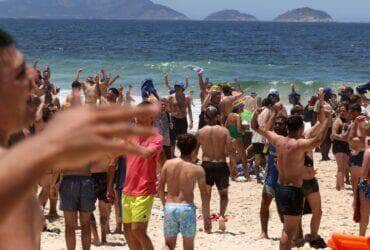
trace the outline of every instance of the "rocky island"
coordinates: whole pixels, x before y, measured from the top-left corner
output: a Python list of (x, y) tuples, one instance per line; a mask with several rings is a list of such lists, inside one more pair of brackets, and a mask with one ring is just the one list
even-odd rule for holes
[(247, 14), (239, 12), (238, 10), (223, 10), (211, 14), (204, 19), (206, 21), (251, 21), (258, 21), (258, 19), (252, 15)]
[(330, 15), (323, 11), (317, 10), (316, 10), (306, 7), (303, 8), (295, 9), (287, 12), (281, 15), (274, 19), (275, 22), (334, 22), (333, 18)]
[(128, 19), (161, 20), (187, 20), (188, 17), (168, 7), (158, 4), (156, 4), (149, 0), (107, 0), (103, 1), (99, 0), (42, 0), (7, 0), (3, 1), (0, 1), (0, 17), (5, 18), (29, 18), (52, 19)]

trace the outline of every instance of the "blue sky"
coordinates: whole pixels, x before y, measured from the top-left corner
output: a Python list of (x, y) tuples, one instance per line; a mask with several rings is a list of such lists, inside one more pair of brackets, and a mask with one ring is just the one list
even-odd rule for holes
[(152, 0), (153, 2), (163, 4), (181, 12), (194, 19), (201, 19), (208, 15), (209, 13), (224, 9), (236, 9), (240, 11), (254, 15), (261, 20), (271, 20), (280, 14), (288, 10), (305, 6), (326, 11), (337, 21), (350, 22), (355, 22), (370, 21), (370, 0)]

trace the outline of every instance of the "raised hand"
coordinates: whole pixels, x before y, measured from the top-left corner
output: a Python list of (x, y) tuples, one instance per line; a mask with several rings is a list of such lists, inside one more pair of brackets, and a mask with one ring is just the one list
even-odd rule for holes
[(119, 93), (122, 94), (123, 93), (123, 89), (124, 89), (121, 83), (118, 88)]
[(44, 132), (40, 135), (51, 149), (49, 150), (55, 150), (55, 158), (50, 160), (51, 163), (58, 162), (56, 169), (75, 169), (83, 166), (90, 162), (106, 156), (113, 158), (119, 155), (126, 154), (138, 154), (143, 153), (136, 148), (125, 143), (121, 140), (131, 136), (139, 136), (143, 137), (150, 136), (155, 133), (154, 129), (150, 127), (133, 126), (126, 122), (139, 115), (154, 116), (158, 113), (159, 109), (155, 104), (147, 107), (129, 107), (116, 106), (101, 106), (92, 108), (80, 107), (71, 109), (56, 115), (45, 128)]
[(163, 76), (166, 80), (168, 77), (168, 73), (164, 73)]

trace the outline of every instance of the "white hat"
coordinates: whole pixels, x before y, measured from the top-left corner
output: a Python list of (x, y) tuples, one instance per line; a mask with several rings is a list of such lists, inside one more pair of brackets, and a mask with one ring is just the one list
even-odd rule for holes
[(274, 89), (270, 89), (268, 93), (268, 95), (275, 95), (279, 96), (279, 94), (278, 90)]

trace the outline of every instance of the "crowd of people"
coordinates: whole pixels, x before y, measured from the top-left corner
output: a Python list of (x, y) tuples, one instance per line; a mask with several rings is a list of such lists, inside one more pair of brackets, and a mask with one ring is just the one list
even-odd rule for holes
[[(368, 137), (370, 130), (366, 107), (370, 100), (366, 98), (367, 85), (361, 86), (355, 90), (349, 86), (342, 86), (338, 92), (339, 98), (330, 87), (322, 88), (304, 106), (294, 84), (288, 97), (290, 106), (284, 106), (276, 89), (271, 89), (266, 96), (245, 92), (236, 79), (234, 88), (229, 84), (212, 84), (208, 78), (204, 80), (202, 71), (198, 72), (201, 106), (198, 128), (194, 134), (193, 93), (188, 94), (190, 77), (185, 76), (185, 82), (170, 83), (168, 73), (164, 74), (164, 82), (168, 92), (161, 97), (152, 79), (145, 79), (141, 85), (142, 101), (137, 105), (131, 95), (132, 85), (125, 92), (122, 85), (113, 87), (119, 76), (112, 77), (104, 70), (81, 81), (82, 68), (78, 70), (66, 100), (59, 100), (58, 95), (60, 89), (52, 83), (52, 73), (49, 65), (43, 71), (36, 60), (33, 66), (28, 66), (21, 52), (16, 48), (12, 37), (0, 29), (0, 134), (1, 144), (0, 195), (2, 202), (0, 224), (0, 249), (39, 249), (41, 231), (59, 232), (57, 228), (49, 228), (45, 220), (58, 218), (57, 201), (65, 219), (65, 237), (67, 249), (76, 249), (76, 230), (81, 229), (82, 249), (90, 249), (91, 245), (107, 244), (107, 235), (111, 233), (109, 222), (112, 209), (115, 213), (116, 223), (115, 234), (123, 234), (130, 249), (155, 249), (147, 233), (154, 199), (159, 198), (163, 204), (165, 249), (175, 249), (178, 234), (182, 234), (184, 249), (193, 249), (196, 232), (196, 208), (194, 202), (195, 187), (199, 188), (202, 202), (201, 209), (205, 233), (212, 233), (210, 204), (213, 185), (217, 188), (220, 201), (218, 217), (219, 230), (226, 231), (230, 181), (239, 182), (255, 181), (263, 185), (260, 209), (261, 238), (268, 238), (269, 207), (275, 198), (282, 225), (280, 249), (289, 249), (308, 241), (313, 248), (327, 247), (319, 232), (322, 214), (320, 191), (313, 159), (313, 151), (321, 152), (322, 161), (328, 161), (331, 148), (338, 166), (336, 182), (332, 187), (339, 191), (345, 188), (345, 184), (352, 185), (353, 193), (354, 220), (360, 224), (359, 234), (364, 236), (369, 222), (370, 206), (370, 190), (368, 186), (370, 151)], [(305, 237), (302, 227), (302, 215), (311, 214), (310, 232)], [(49, 214), (44, 216), (44, 208), (49, 200), (50, 204)], [(99, 221), (93, 216), (97, 204), (99, 212)], [(250, 120), (243, 117), (244, 111), (253, 114)]]

